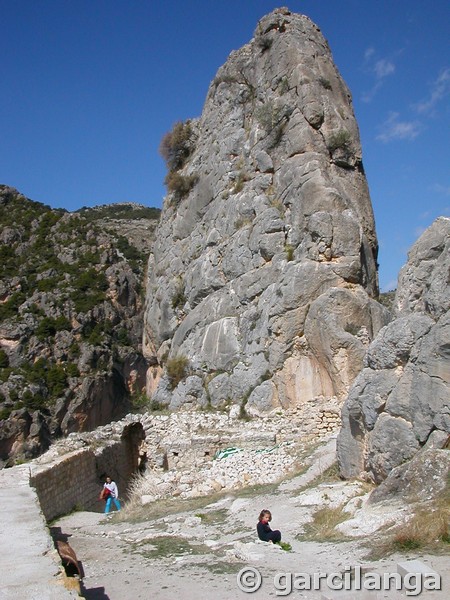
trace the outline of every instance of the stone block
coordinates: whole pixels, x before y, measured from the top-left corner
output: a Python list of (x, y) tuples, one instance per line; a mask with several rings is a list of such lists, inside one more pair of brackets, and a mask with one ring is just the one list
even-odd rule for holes
[(435, 576), (439, 576), (431, 567), (419, 560), (411, 560), (397, 563), (397, 572), (403, 577), (410, 573), (419, 574), (423, 575), (426, 574)]

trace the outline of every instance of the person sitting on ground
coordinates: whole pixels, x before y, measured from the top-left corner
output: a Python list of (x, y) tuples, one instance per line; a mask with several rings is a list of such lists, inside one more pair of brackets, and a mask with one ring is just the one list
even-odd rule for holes
[(281, 540), (281, 534), (279, 530), (271, 530), (269, 523), (272, 519), (271, 511), (265, 509), (261, 511), (257, 525), (257, 531), (259, 539), (266, 542), (279, 543)]
[(118, 488), (115, 482), (111, 478), (110, 476), (107, 476), (103, 488), (101, 495), (102, 499), (106, 500), (105, 508), (104, 513), (107, 514), (110, 512), (111, 507), (111, 503), (113, 500), (118, 512), (121, 508), (120, 502), (118, 498)]

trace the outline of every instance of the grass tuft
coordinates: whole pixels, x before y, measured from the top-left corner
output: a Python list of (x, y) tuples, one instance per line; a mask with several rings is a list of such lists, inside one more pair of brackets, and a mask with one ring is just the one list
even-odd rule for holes
[(342, 541), (348, 538), (343, 534), (336, 530), (336, 526), (349, 519), (351, 515), (343, 510), (343, 506), (341, 506), (336, 508), (326, 507), (320, 509), (314, 513), (312, 521), (305, 526), (304, 532), (300, 537), (305, 540), (318, 541)]
[(436, 498), (425, 506), (421, 505), (407, 522), (396, 526), (376, 539), (371, 541), (371, 546), (368, 559), (377, 560), (382, 557), (387, 556), (395, 552), (406, 552), (419, 549), (424, 552), (450, 554), (450, 480), (445, 490)]

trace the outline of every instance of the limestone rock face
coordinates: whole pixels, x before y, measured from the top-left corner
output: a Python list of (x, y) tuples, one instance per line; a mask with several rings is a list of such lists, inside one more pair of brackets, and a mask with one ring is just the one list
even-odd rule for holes
[(435, 221), (413, 246), (408, 256), (408, 263), (401, 269), (395, 300), (396, 318), (381, 330), (370, 346), (365, 360), (366, 366), (354, 382), (342, 411), (342, 429), (338, 439), (338, 456), (341, 472), (346, 477), (356, 477), (367, 471), (376, 482), (384, 480), (393, 469), (413, 458), (421, 448), (442, 448), (447, 444), (450, 434), (450, 297), (449, 286), (450, 260), (450, 219), (442, 217)]
[[(186, 139), (178, 148), (173, 145), (181, 127), (169, 138), (167, 195), (149, 262), (144, 330), (144, 353), (150, 364), (146, 387), (154, 399), (175, 409), (182, 404), (222, 406), (228, 403), (247, 404), (248, 411), (258, 415), (281, 407), (291, 407), (320, 396), (343, 398), (360, 368), (369, 342), (391, 316), (374, 298), (378, 294), (377, 265), (377, 243), (371, 203), (362, 164), (358, 129), (349, 92), (333, 62), (329, 47), (317, 26), (304, 16), (280, 8), (259, 21), (252, 41), (232, 54), (211, 83), (201, 117), (185, 125)], [(174, 365), (184, 357), (187, 361), (180, 381), (171, 375)]]
[(387, 479), (382, 482), (371, 494), (370, 503), (389, 502), (401, 498), (409, 503), (418, 502), (425, 503), (441, 494), (445, 490), (450, 471), (450, 454), (448, 450), (438, 449), (424, 449), (407, 462), (394, 468)]

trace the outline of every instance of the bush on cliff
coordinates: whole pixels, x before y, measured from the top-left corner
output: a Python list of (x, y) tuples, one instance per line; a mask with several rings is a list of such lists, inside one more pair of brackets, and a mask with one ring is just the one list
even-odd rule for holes
[(186, 378), (188, 369), (189, 362), (186, 356), (180, 355), (168, 360), (166, 366), (167, 376), (168, 376), (171, 389), (175, 389), (182, 380)]
[(177, 122), (174, 126), (172, 130), (164, 135), (160, 143), (159, 152), (165, 161), (169, 171), (174, 171), (183, 167), (192, 150), (192, 128), (189, 120), (185, 122)]

